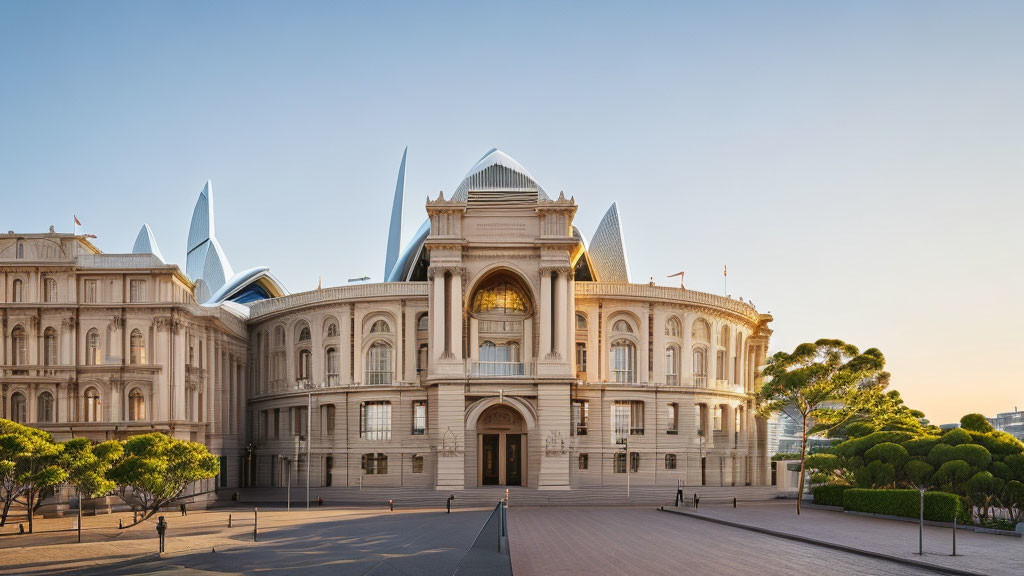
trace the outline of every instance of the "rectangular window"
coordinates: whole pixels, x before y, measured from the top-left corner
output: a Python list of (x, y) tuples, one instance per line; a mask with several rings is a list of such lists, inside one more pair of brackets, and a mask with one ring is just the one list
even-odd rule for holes
[(335, 404), (329, 404), (321, 406), (321, 428), (327, 436), (333, 436), (335, 432)]
[(587, 435), (588, 431), (589, 413), (589, 404), (587, 401), (577, 400), (572, 402), (572, 410), (571, 414), (572, 420), (572, 426), (570, 430), (571, 434), (580, 436)]
[(586, 373), (587, 369), (587, 351), (586, 344), (579, 341), (576, 345), (576, 369), (577, 373)]
[(427, 404), (426, 400), (418, 400), (413, 402), (412, 408), (413, 410), (412, 421), (412, 435), (424, 435), (427, 427)]
[(622, 452), (615, 454), (614, 458), (613, 473), (626, 473), (626, 454)]
[(423, 469), (424, 459), (422, 455), (412, 454), (412, 473), (423, 473)]
[(697, 421), (697, 434), (699, 437), (704, 435), (705, 412), (706, 408), (704, 404), (696, 404), (695, 407), (695, 414)]
[(630, 473), (636, 473), (639, 471), (640, 455), (638, 452), (630, 452)]
[(627, 435), (644, 435), (644, 403), (641, 401), (615, 401), (612, 406), (612, 419), (615, 442), (620, 444), (625, 442)]
[(323, 486), (328, 487), (332, 486), (333, 480), (333, 469), (334, 461), (333, 456), (326, 456), (324, 463), (324, 475)]
[(361, 403), (360, 412), (360, 437), (372, 441), (391, 440), (391, 403), (388, 401), (372, 401)]
[(137, 302), (144, 302), (146, 299), (145, 280), (130, 280), (130, 302), (136, 303)]
[(678, 403), (668, 403), (667, 426), (667, 434), (678, 434)]
[(589, 460), (589, 454), (583, 453), (578, 455), (578, 470), (588, 470)]
[(265, 440), (268, 438), (269, 426), (269, 414), (265, 409), (260, 412), (260, 434), (262, 439)]
[(84, 298), (86, 303), (97, 303), (97, 280), (84, 280)]
[(274, 440), (279, 438), (280, 430), (280, 408), (274, 408), (273, 425), (273, 429), (274, 431), (273, 436)]
[(227, 466), (227, 457), (223, 456), (220, 456), (220, 468), (218, 476), (218, 486), (221, 488), (226, 488), (228, 484), (227, 473), (228, 473)]
[(370, 475), (375, 474), (380, 475), (388, 473), (388, 458), (386, 454), (380, 453), (368, 453), (362, 455), (362, 469), (364, 473)]
[(665, 470), (675, 470), (677, 467), (677, 458), (675, 454), (665, 454)]
[(721, 380), (725, 380), (726, 358), (726, 352), (722, 350), (718, 350), (716, 356), (716, 379)]
[(715, 405), (713, 413), (713, 430), (718, 431), (722, 430), (722, 407), (719, 405)]
[(293, 436), (298, 436), (302, 439), (305, 438), (307, 431), (307, 407), (292, 407), (290, 416), (292, 421), (292, 432)]

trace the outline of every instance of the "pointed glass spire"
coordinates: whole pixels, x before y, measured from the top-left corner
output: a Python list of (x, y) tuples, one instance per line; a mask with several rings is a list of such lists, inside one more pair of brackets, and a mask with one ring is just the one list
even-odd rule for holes
[(398, 175), (392, 208), (387, 247), (384, 275), (385, 280), (389, 277), (399, 255), (402, 244), (401, 240), (402, 232), (404, 205), (404, 194), (406, 165), (408, 146), (403, 153)]

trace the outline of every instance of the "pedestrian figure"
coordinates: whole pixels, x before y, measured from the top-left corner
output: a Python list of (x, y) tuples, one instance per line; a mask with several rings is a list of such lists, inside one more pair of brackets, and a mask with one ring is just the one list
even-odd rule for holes
[(180, 505), (180, 510), (181, 516), (187, 516), (187, 510), (186, 503), (182, 502)]
[(318, 496), (317, 500), (318, 506), (322, 506), (323, 505), (323, 501), (322, 497)]

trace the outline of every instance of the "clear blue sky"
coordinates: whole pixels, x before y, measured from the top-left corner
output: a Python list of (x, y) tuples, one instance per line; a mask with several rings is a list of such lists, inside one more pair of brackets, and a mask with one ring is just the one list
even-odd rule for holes
[(721, 292), (723, 264), (729, 264), (729, 291), (775, 313), (775, 349), (822, 337), (837, 337), (886, 352), (897, 389), (938, 423), (970, 411), (992, 414), (1024, 405), (1024, 348), (1020, 233), (1024, 203), (1024, 3), (904, 2), (605, 3), (467, 3), (8, 2), (0, 5), (0, 229), (69, 231), (75, 213), (106, 252), (128, 251), (142, 222), (152, 225), (165, 257), (182, 265), (192, 204), (206, 179), (213, 181), (219, 238), (236, 270), (266, 263), (292, 292), (341, 283), (351, 276), (381, 276), (391, 199), (402, 148), (409, 145), (406, 235), (422, 221), (424, 197), (454, 189), (467, 169), (491, 146), (500, 147), (524, 164), (548, 191), (574, 195), (580, 205), (576, 223), (589, 236), (613, 199), (623, 214), (634, 280), (673, 283), (665, 275), (686, 269), (689, 288)]

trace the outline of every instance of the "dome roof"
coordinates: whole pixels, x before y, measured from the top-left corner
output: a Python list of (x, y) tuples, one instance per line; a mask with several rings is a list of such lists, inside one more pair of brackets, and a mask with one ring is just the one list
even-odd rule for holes
[(469, 201), (470, 191), (503, 191), (532, 192), (542, 199), (551, 200), (542, 188), (521, 164), (502, 151), (492, 148), (472, 167), (457, 188), (451, 200), (465, 202)]

